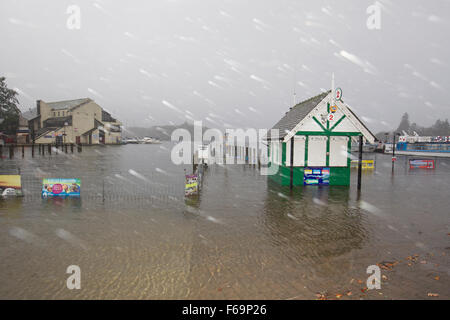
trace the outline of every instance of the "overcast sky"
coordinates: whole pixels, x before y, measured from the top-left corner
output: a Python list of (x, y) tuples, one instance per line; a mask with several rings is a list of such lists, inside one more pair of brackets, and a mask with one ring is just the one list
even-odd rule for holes
[[(124, 1), (0, 0), (0, 75), (7, 77), (8, 86), (18, 91), (22, 111), (35, 106), (36, 100), (55, 101), (90, 97), (128, 126), (144, 126), (182, 122), (186, 120), (204, 120), (207, 126), (264, 128), (272, 126), (293, 105), (293, 91), (297, 92), (297, 103), (331, 87), (331, 72), (335, 72), (336, 86), (343, 88), (343, 98), (374, 132), (395, 128), (406, 110), (412, 120), (421, 125), (430, 125), (440, 118), (450, 118), (449, 88), (450, 84), (450, 52), (449, 33), (450, 1), (388, 0), (381, 1), (381, 30), (369, 30), (366, 25), (369, 14), (365, 12), (374, 1), (358, 0), (328, 1), (270, 0), (178, 0)], [(68, 29), (67, 24), (70, 15), (65, 12), (70, 5), (77, 5), (81, 11), (81, 29)]]

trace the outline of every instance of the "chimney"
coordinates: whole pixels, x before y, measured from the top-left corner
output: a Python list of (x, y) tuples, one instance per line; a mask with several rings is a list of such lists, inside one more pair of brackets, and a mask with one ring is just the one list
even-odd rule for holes
[(37, 108), (37, 115), (40, 115), (40, 104), (41, 100), (37, 100), (36, 102)]

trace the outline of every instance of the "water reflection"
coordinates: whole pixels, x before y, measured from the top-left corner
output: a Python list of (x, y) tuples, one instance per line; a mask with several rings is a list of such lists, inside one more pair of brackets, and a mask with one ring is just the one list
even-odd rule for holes
[(42, 210), (46, 210), (51, 211), (56, 210), (60, 210), (81, 211), (82, 207), (82, 201), (81, 197), (50, 197), (48, 198), (42, 198)]
[[(267, 192), (267, 196), (265, 201), (263, 222), (273, 244), (289, 258), (316, 274), (318, 273), (328, 277), (336, 272), (336, 268), (330, 266), (325, 263), (328, 259), (340, 256), (362, 247), (367, 234), (362, 222), (360, 209), (349, 205), (350, 193), (350, 187), (325, 187), (317, 186), (296, 187), (292, 193), (288, 193), (286, 189), (270, 183)], [(334, 272), (329, 269), (334, 268)]]

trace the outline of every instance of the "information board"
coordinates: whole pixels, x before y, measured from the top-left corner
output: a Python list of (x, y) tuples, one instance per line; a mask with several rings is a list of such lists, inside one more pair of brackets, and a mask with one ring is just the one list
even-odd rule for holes
[(420, 168), (421, 169), (434, 169), (435, 167), (435, 161), (432, 159), (410, 159), (409, 162), (410, 169)]
[(326, 167), (328, 168), (305, 168), (304, 173), (304, 185), (329, 185), (330, 169), (330, 168)]
[(19, 175), (0, 175), (0, 196), (20, 196), (22, 195), (21, 182), (21, 176)]
[(79, 197), (81, 194), (81, 179), (70, 179), (48, 178), (44, 178), (42, 185), (42, 197), (67, 196), (72, 196)]
[(198, 175), (194, 174), (192, 175), (185, 175), (186, 182), (185, 183), (185, 196), (188, 196), (198, 194)]

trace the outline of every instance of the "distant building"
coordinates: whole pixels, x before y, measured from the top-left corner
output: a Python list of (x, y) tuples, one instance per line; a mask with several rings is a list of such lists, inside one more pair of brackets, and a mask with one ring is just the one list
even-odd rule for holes
[(121, 122), (115, 119), (92, 100), (88, 98), (55, 102), (45, 102), (38, 99), (36, 108), (26, 112), (22, 116), (28, 120), (28, 124), (30, 139), (38, 144), (60, 144), (64, 143), (89, 144), (117, 144), (121, 143)]
[(21, 144), (31, 143), (30, 142), (30, 130), (28, 126), (29, 120), (28, 118), (24, 117), (22, 113), (19, 116), (19, 126), (16, 132), (16, 143)]

